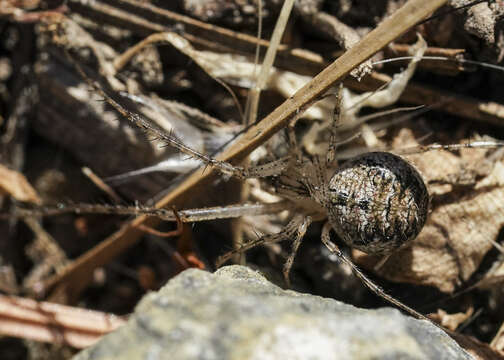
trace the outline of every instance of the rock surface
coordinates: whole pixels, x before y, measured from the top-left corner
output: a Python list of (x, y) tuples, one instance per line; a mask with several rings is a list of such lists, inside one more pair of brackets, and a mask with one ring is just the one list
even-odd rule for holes
[(413, 319), (394, 309), (364, 310), (329, 299), (284, 290), (272, 284), (259, 274), (248, 268), (239, 266), (230, 266), (219, 269), (215, 274), (193, 269), (187, 270), (173, 279), (158, 292), (149, 294), (140, 302), (127, 325), (106, 336), (92, 348), (87, 349), (75, 356), (75, 360), (136, 359), (261, 359), (458, 359), (472, 359), (451, 338), (430, 323)]

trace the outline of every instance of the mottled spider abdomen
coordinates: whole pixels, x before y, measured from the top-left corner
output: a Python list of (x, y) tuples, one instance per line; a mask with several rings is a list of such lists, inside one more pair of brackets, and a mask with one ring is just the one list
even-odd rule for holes
[(428, 211), (429, 195), (421, 176), (415, 168), (399, 156), (385, 152), (371, 152), (350, 159), (339, 168), (329, 182), (329, 190), (328, 217), (334, 230), (348, 245), (370, 254), (381, 254), (393, 251), (417, 236), (425, 223)]

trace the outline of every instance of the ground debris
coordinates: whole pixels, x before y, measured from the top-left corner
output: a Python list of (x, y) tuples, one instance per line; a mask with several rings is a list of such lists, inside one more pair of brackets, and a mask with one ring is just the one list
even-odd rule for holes
[(36, 191), (29, 183), (26, 179), (25, 176), (16, 171), (8, 169), (8, 168), (1, 164), (0, 165), (0, 195), (4, 194), (10, 196), (19, 201), (28, 202), (36, 204), (41, 204), (41, 200)]
[[(210, 154), (233, 136), (239, 115), (236, 104), (245, 106), (247, 93), (256, 84), (254, 58), (257, 45), (262, 58), (282, 1), (262, 0), (263, 32), (257, 39), (258, 0), (182, 0), (175, 2), (72, 0), (67, 2), (0, 0), (0, 65), (5, 64), (0, 71), (0, 153), (7, 169), (19, 170), (12, 181), (0, 171), (0, 192), (20, 201), (40, 202), (22, 183), (33, 183), (45, 204), (111, 203), (109, 199), (81, 176), (80, 168), (87, 165), (106, 180), (124, 178), (130, 183), (110, 184), (126, 204), (143, 207), (154, 203), (176, 205), (178, 210), (238, 202), (237, 186), (223, 178), (199, 187), (199, 180), (168, 188), (173, 182), (164, 172), (130, 179), (129, 175), (163, 162), (169, 151), (124, 124), (83, 82), (61, 48), (53, 45), (56, 39), (109, 94), (127, 90), (129, 95), (112, 95), (132, 111), (146, 115), (157, 126), (173, 133), (189, 146), (198, 147), (179, 133), (173, 123), (165, 128), (158, 120), (173, 117), (185, 125), (203, 117), (217, 121), (188, 131), (191, 139), (202, 138), (201, 153)], [(232, 248), (223, 239), (231, 233), (229, 224), (219, 221), (188, 226), (177, 245), (174, 239), (159, 239), (148, 231), (156, 220), (152, 217), (124, 222), (124, 218), (107, 215), (68, 214), (60, 217), (0, 222), (0, 288), (11, 294), (45, 296), (46, 283), (56, 284), (53, 299), (72, 299), (87, 307), (118, 314), (131, 312), (141, 295), (167, 281), (188, 265), (211, 269), (217, 256)], [(382, 278), (413, 284), (429, 285), (448, 293), (458, 289), (475, 273), (498, 237), (503, 220), (503, 163), (490, 159), (491, 152), (470, 149), (452, 153), (437, 151), (409, 157), (427, 180), (432, 200), (430, 221), (414, 245), (391, 256), (375, 273), (378, 285), (397, 294), (409, 285), (387, 284)], [(447, 15), (415, 28), (369, 61), (407, 56), (419, 31), (429, 44), (424, 55), (449, 58), (441, 65), (438, 61), (420, 62), (416, 76), (399, 100), (404, 104), (432, 107), (422, 120), (428, 122), (443, 111), (446, 122), (466, 138), (477, 131), (502, 139), (502, 80), (497, 74), (488, 86), (486, 72), (468, 73), (460, 59), (476, 59), (496, 62), (502, 58), (502, 11), (495, 1), (457, 15)], [(263, 92), (259, 117), (265, 117), (285, 99), (292, 100), (297, 90), (367, 34), (407, 1), (403, 0), (381, 0), (376, 2), (299, 0), (279, 48), (267, 88)], [(305, 292), (342, 299), (357, 306), (377, 307), (387, 305), (359, 287), (348, 268), (335, 276), (331, 266), (340, 266), (320, 249), (310, 233), (295, 263), (294, 284)], [(414, 121), (397, 122), (389, 116), (350, 128), (364, 133), (365, 145), (360, 139), (341, 149), (361, 151), (365, 146), (382, 146), (399, 127), (414, 127)], [(358, 82), (349, 75), (341, 82), (357, 91), (380, 91), (408, 60), (382, 65)], [(247, 264), (269, 270), (275, 276), (289, 251), (276, 243), (266, 251), (257, 249), (246, 255)], [(333, 96), (302, 105), (308, 108), (300, 122), (297, 135), (332, 116)], [(244, 236), (253, 239), (261, 232), (272, 233), (282, 230), (283, 217), (244, 219)], [(467, 297), (485, 301), (489, 292), (498, 305), (502, 275), (489, 273)], [(26, 116), (15, 116), (23, 77), (28, 77), (39, 90), (37, 99), (31, 96)], [(468, 329), (488, 342), (502, 321), (497, 317), (485, 322), (486, 330), (470, 322)], [(26, 150), (14, 167), (3, 153), (14, 145), (4, 140), (15, 131), (20, 140), (15, 145)], [(403, 130), (395, 141), (395, 147), (415, 146), (414, 138), (421, 138), (432, 131), (431, 122), (420, 135)], [(452, 310), (440, 305), (453, 325), (460, 320), (462, 307), (457, 300)], [(261, 127), (245, 141), (262, 143), (273, 128)], [(278, 114), (274, 132), (286, 124), (284, 114), (295, 114), (301, 107), (294, 106)], [(249, 148), (225, 154), (225, 159), (237, 165)], [(444, 144), (453, 143), (453, 133), (445, 127), (440, 135)], [(50, 282), (69, 269), (78, 269), (62, 281)], [(493, 314), (491, 305), (482, 309), (471, 303), (476, 313)], [(501, 332), (495, 336), (495, 349), (503, 349)], [(318, 282), (327, 281), (330, 295), (319, 290)], [(354, 256), (362, 266), (376, 259)], [(18, 125), (27, 125), (29, 137), (16, 130)], [(224, 81), (236, 96), (235, 100), (219, 81)], [(128, 56), (128, 51), (141, 43), (145, 46)], [(13, 202), (0, 202), (6, 214)], [(172, 224), (163, 223), (163, 232), (170, 232)], [(452, 0), (452, 8), (468, 2)], [(419, 292), (435, 290), (410, 286)], [(270, 142), (262, 151), (270, 156)], [(163, 189), (167, 191), (156, 199), (152, 197)], [(285, 143), (281, 132), (275, 141)], [(47, 35), (59, 35), (49, 42)], [(184, 166), (190, 162), (182, 155)], [(439, 79), (438, 74), (453, 76)], [(15, 181), (22, 191), (16, 192)], [(413, 306), (424, 314), (424, 308)]]

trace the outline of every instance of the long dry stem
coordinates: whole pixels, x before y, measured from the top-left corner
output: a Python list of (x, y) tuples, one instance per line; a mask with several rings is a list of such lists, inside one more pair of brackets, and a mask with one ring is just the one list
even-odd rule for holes
[(283, 5), (273, 33), (270, 41), (270, 45), (267, 50), (255, 87), (252, 90), (250, 94), (250, 111), (247, 118), (248, 120), (248, 124), (254, 123), (256, 121), (260, 95), (261, 91), (266, 85), (276, 54), (294, 3), (294, 0), (286, 0)]

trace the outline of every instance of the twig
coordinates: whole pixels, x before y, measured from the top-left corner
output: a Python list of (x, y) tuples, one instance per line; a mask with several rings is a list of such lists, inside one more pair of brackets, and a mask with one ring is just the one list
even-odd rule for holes
[[(465, 49), (456, 49), (433, 47), (428, 47), (423, 56), (431, 56), (444, 57), (453, 61), (445, 61), (423, 60), (419, 63), (419, 68), (431, 71), (434, 73), (443, 74), (454, 76), (466, 70), (466, 66), (457, 60), (465, 53)], [(389, 58), (407, 56), (410, 54), (410, 49), (411, 45), (403, 44), (391, 44), (384, 50), (385, 58)], [(397, 66), (404, 66), (405, 62), (396, 62)]]
[(95, 173), (88, 167), (84, 167), (80, 170), (82, 170), (83, 174), (89, 178), (97, 187), (105, 193), (113, 200), (117, 203), (122, 203), (123, 200), (121, 198), (115, 191), (114, 189), (107, 184)]
[(255, 86), (251, 90), (250, 95), (250, 111), (247, 117), (247, 125), (255, 122), (256, 121), (259, 104), (260, 93), (265, 87), (269, 77), (270, 71), (273, 65), (277, 51), (293, 6), (294, 4), (294, 0), (286, 0), (283, 5), (278, 19), (268, 48)]
[(126, 322), (123, 318), (110, 314), (46, 302), (39, 302), (29, 299), (11, 296), (0, 295), (0, 334), (10, 336), (57, 344), (64, 344), (79, 348), (84, 348), (93, 344), (102, 336), (116, 329)]

